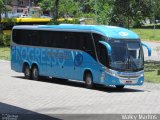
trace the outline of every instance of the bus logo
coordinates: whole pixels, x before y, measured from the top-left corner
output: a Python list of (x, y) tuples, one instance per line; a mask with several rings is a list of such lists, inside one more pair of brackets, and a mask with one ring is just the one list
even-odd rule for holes
[(83, 56), (81, 54), (77, 54), (75, 57), (74, 62), (75, 66), (80, 66), (82, 64), (83, 60)]
[(128, 34), (127, 32), (126, 32), (119, 32), (119, 35), (124, 37), (129, 35)]

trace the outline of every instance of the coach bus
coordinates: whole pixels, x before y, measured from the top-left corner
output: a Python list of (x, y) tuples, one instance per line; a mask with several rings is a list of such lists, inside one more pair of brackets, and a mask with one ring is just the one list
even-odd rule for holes
[(60, 25), (50, 25), (28, 26), (15, 26), (12, 31), (11, 54), (11, 69), (15, 71), (24, 73), (25, 78), (28, 79), (39, 80), (42, 76), (49, 77), (66, 79), (75, 80), (79, 81), (84, 82), (87, 88), (93, 88), (95, 84), (108, 85), (113, 85), (117, 88), (121, 89), (126, 85), (142, 85), (144, 81), (144, 61), (143, 46), (148, 49), (148, 55), (151, 56), (151, 48), (147, 45), (141, 41), (137, 34), (127, 29), (119, 27), (100, 25), (86, 25), (62, 24)]

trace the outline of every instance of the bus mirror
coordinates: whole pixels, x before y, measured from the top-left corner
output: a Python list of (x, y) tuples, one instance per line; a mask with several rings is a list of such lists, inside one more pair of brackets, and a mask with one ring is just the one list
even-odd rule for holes
[(111, 47), (107, 42), (103, 41), (99, 41), (99, 43), (103, 44), (107, 49), (108, 55), (111, 55)]
[(148, 50), (148, 56), (151, 56), (152, 50), (150, 46), (143, 42), (142, 41), (142, 46), (146, 47)]

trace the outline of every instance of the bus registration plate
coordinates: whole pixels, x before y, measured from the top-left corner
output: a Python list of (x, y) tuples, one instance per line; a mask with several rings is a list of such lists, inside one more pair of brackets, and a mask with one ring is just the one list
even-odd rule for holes
[(135, 80), (123, 80), (123, 83), (128, 84), (135, 84)]

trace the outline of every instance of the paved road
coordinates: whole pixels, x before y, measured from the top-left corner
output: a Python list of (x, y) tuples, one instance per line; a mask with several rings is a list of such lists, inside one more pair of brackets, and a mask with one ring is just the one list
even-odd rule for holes
[(10, 63), (1, 61), (0, 62), (0, 113), (32, 113), (37, 112), (35, 113), (52, 114), (98, 114), (121, 113), (119, 114), (126, 113), (124, 114), (133, 113), (152, 113), (150, 114), (160, 113), (160, 84), (152, 84), (146, 83), (142, 86), (138, 87), (128, 87), (121, 91), (117, 91), (115, 88), (109, 87), (103, 88), (105, 87), (98, 87), (94, 90), (86, 89), (82, 83), (78, 83), (69, 81), (59, 80), (46, 80), (40, 81), (26, 80), (23, 78), (23, 74), (17, 73), (10, 70)]
[(144, 48), (144, 52), (145, 60), (149, 60), (160, 61), (160, 42), (148, 42), (144, 41), (144, 43), (147, 43), (152, 49), (152, 53), (151, 57), (148, 57), (148, 52), (146, 48)]

